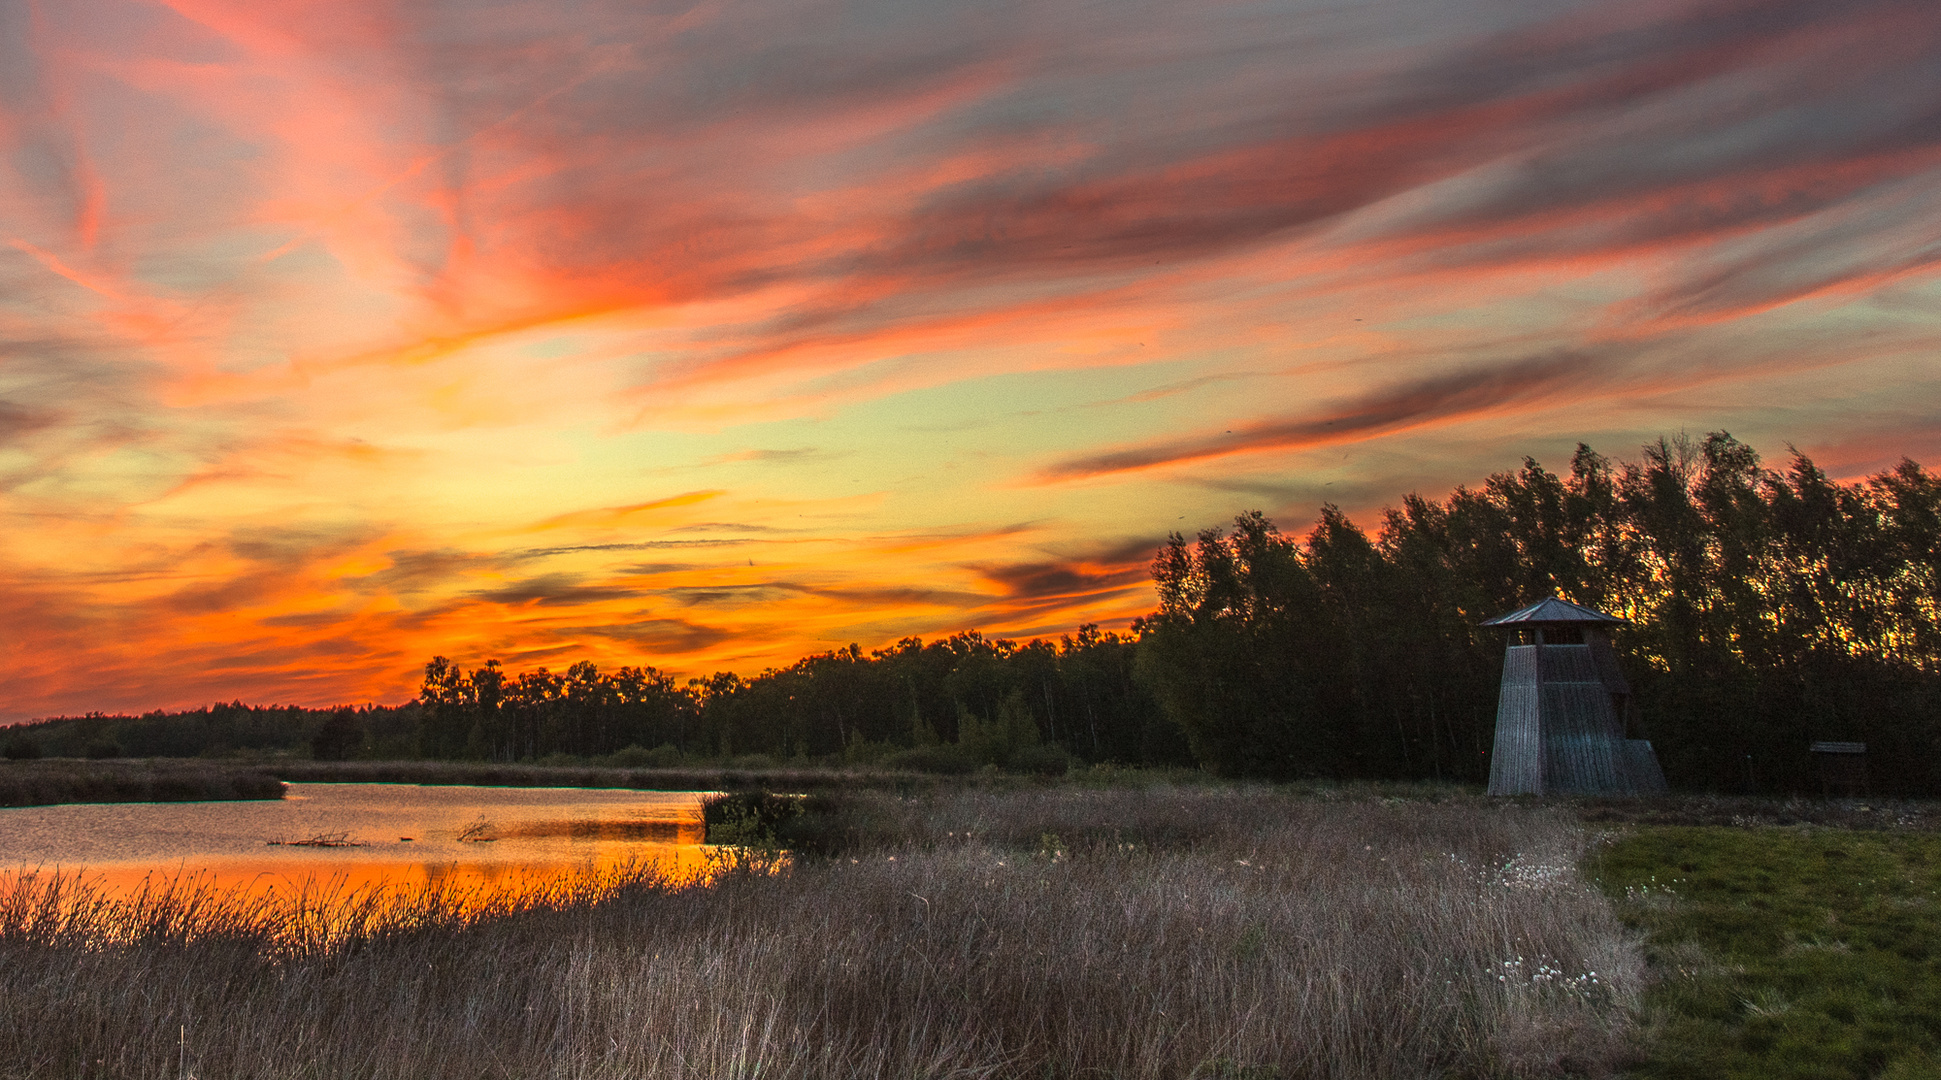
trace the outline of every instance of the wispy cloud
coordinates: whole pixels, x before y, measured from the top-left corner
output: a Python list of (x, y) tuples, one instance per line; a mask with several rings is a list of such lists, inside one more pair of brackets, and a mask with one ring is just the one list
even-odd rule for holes
[(1508, 405), (1571, 391), (1581, 392), (1609, 376), (1594, 369), (1605, 359), (1572, 354), (1541, 357), (1480, 369), (1441, 374), (1387, 388), (1315, 415), (1249, 423), (1219, 434), (1168, 441), (1066, 460), (1047, 467), (1040, 475), (1046, 481), (1069, 480), (1195, 462), (1241, 454), (1294, 450), (1366, 439), (1382, 433), (1432, 421), (1471, 416)]
[(76, 710), (247, 695), (317, 702), (408, 693), (424, 653), (761, 666), (830, 645), (971, 627), (1018, 634), (1128, 618), (1151, 601), (1140, 575), (1164, 533), (1268, 499), (1291, 514), (1322, 493), (1364, 514), (1421, 483), (1452, 484), (1599, 436), (1617, 453), (1664, 430), (1727, 428), (1775, 452), (1789, 440), (1860, 467), (1936, 446), (1933, 291), (1941, 272), (1941, 22), (1922, 0), (1665, 0), (1636, 4), (1261, 0), (1210, 8), (1140, 0), (1099, 8), (1063, 0), (1006, 8), (869, 0), (278, 5), (105, 3), (0, 7), (0, 584), (0, 633), (10, 633), (12, 711)]

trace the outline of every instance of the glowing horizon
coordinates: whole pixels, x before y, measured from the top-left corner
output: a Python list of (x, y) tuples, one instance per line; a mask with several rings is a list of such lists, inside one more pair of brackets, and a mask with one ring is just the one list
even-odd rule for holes
[(881, 1), (245, 4), (231, 0), (30, 2), (0, 8), (0, 628), (0, 719), (248, 701), (312, 705), (408, 699), (429, 656), (527, 666), (649, 664), (682, 676), (786, 664), (812, 651), (968, 630), (1017, 639), (1125, 623), (1154, 607), (1145, 564), (1163, 540), (1259, 508), (1295, 532), (1331, 501), (1363, 523), (1410, 491), (1437, 495), (1533, 457), (1559, 470), (1579, 440), (1621, 458), (1660, 434), (1725, 429), (1774, 458), (1791, 442), (1841, 477), (1941, 457), (1936, 311), (1941, 311), (1941, 16), (1914, 0), (1362, 3), (924, 5)]

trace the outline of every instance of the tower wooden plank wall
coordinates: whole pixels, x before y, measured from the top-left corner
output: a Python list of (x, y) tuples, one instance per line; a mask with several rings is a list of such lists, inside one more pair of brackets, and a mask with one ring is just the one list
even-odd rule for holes
[(1630, 693), (1604, 629), (1623, 620), (1553, 597), (1483, 624), (1513, 631), (1506, 650), (1491, 764), (1489, 794), (1643, 794), (1666, 790), (1664, 779), (1648, 740), (1625, 740), (1622, 714)]

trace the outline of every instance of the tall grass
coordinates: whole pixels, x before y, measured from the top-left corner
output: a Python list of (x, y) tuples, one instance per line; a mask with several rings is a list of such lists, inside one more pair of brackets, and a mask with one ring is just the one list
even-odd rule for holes
[[(666, 880), (649, 871), (573, 882), (492, 905), (440, 893), (313, 892), (264, 905), (182, 884), (116, 900), (68, 879), (22, 876), (0, 891), (0, 1074), (11, 1076), (394, 1077), (1428, 1077), (1596, 1072), (1616, 1059), (1640, 975), (1636, 948), (1572, 868), (1583, 838), (1567, 820), (1542, 811), (1465, 800), (1440, 804), (1310, 800), (1262, 792), (1157, 790), (855, 795), (845, 801), (850, 839), (781, 867), (755, 859), (703, 882)], [(894, 824), (879, 836), (855, 823)]]

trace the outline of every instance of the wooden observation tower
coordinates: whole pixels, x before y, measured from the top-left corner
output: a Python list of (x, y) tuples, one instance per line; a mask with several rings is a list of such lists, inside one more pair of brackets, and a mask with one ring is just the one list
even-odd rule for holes
[(1660, 793), (1667, 788), (1649, 741), (1625, 739), (1624, 723), (1630, 691), (1606, 632), (1625, 620), (1554, 597), (1482, 623), (1510, 631), (1503, 670), (1488, 789), (1490, 795), (1547, 794), (1627, 795)]

